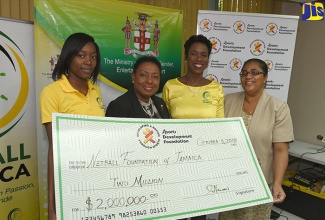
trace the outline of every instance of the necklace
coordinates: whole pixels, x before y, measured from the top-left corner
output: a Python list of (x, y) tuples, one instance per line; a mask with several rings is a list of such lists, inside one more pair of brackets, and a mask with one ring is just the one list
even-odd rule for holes
[(248, 111), (245, 107), (245, 103), (244, 103), (242, 108), (244, 112), (248, 113), (249, 115), (253, 115), (257, 104), (257, 101), (254, 106), (252, 111)]
[(150, 97), (149, 102), (150, 103), (147, 103), (140, 101), (142, 107), (146, 114), (151, 118), (154, 116), (154, 110), (152, 106), (152, 101)]
[(199, 93), (203, 86), (200, 87), (197, 91), (193, 91), (190, 87), (188, 81), (189, 83), (188, 79), (188, 75), (187, 77), (187, 86), (189, 90), (193, 93), (193, 97), (194, 97)]
[(243, 108), (244, 112), (249, 113), (247, 114), (252, 115), (254, 113), (254, 109), (253, 111), (247, 111), (243, 105)]

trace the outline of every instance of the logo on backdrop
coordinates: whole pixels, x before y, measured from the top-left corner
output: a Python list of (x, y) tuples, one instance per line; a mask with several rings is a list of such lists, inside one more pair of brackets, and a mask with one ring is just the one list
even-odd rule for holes
[(306, 3), (301, 3), (302, 7), (302, 20), (305, 21), (317, 21), (324, 20), (324, 2), (304, 2)]
[(216, 75), (212, 74), (208, 74), (204, 77), (207, 79), (211, 81), (218, 82), (218, 79)]
[(272, 71), (274, 66), (272, 61), (270, 60), (265, 60), (266, 66), (267, 64), (268, 72)]
[[(159, 57), (159, 45), (160, 35), (159, 22), (156, 18), (155, 22), (150, 22), (152, 21), (147, 22), (148, 18), (153, 17), (145, 13), (135, 12), (138, 16), (138, 20), (131, 18), (131, 22), (130, 21), (128, 17), (126, 18), (126, 22), (124, 27), (121, 28), (124, 33), (125, 40), (125, 44), (124, 55), (132, 54), (136, 59), (139, 55), (147, 55)], [(133, 40), (133, 44), (131, 48), (131, 40)], [(133, 27), (132, 27), (131, 23), (132, 21)], [(133, 32), (133, 38), (131, 37)], [(155, 24), (153, 28), (153, 23)]]
[(271, 36), (272, 36), (276, 34), (278, 30), (278, 26), (274, 23), (269, 23), (266, 27), (266, 33)]
[(212, 22), (208, 19), (204, 19), (200, 22), (199, 26), (200, 28), (203, 32), (207, 32), (211, 30), (212, 28)]
[(222, 47), (221, 42), (218, 38), (212, 37), (210, 38), (209, 39), (212, 45), (212, 49), (211, 53), (214, 54), (218, 53), (221, 48)]
[[(23, 54), (21, 50), (17, 44), (11, 38), (1, 31), (0, 32), (0, 59), (2, 63), (0, 67), (0, 103), (1, 107), (0, 116), (0, 138), (13, 129), (23, 116), (24, 114), (24, 108), (26, 101), (28, 97), (29, 89), (29, 82), (28, 73), (24, 63), (21, 57)], [(2, 89), (8, 87), (8, 85), (18, 85), (16, 86), (11, 86), (9, 92), (9, 89)], [(4, 62), (7, 65), (3, 65)]]
[(231, 60), (229, 65), (232, 70), (236, 71), (241, 69), (242, 65), (242, 63), (240, 59), (236, 58), (235, 58)]
[(258, 40), (254, 40), (250, 45), (250, 52), (255, 56), (259, 56), (263, 54), (265, 50), (265, 44), (262, 40), (256, 39)]
[(151, 125), (142, 125), (138, 130), (137, 137), (139, 138), (138, 140), (141, 145), (146, 148), (151, 149), (156, 147), (160, 142), (160, 135), (157, 129)]
[(246, 28), (246, 26), (244, 22), (240, 21), (236, 21), (233, 26), (233, 29), (235, 33), (240, 34), (244, 32)]

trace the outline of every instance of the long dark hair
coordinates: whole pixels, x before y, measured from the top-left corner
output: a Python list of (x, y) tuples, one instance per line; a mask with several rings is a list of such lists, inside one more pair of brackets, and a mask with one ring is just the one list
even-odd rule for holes
[(96, 66), (92, 74), (91, 80), (95, 83), (97, 79), (99, 73), (100, 61), (101, 60), (100, 55), (100, 51), (98, 46), (93, 37), (87, 34), (83, 33), (74, 33), (67, 38), (63, 46), (57, 63), (53, 71), (52, 75), (52, 79), (55, 81), (61, 78), (63, 73), (64, 74), (68, 74), (69, 70), (69, 67), (73, 58), (77, 55), (86, 44), (90, 42), (94, 43), (96, 50), (97, 56), (96, 60), (97, 60)]

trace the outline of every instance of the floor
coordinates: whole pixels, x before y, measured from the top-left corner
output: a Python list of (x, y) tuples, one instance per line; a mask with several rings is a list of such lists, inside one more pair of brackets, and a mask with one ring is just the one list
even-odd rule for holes
[(278, 220), (304, 220), (304, 219), (294, 215), (290, 213), (283, 210), (283, 212), (281, 209), (274, 206), (273, 207), (272, 209), (274, 209), (272, 210), (278, 213), (280, 213), (280, 218), (279, 216)]

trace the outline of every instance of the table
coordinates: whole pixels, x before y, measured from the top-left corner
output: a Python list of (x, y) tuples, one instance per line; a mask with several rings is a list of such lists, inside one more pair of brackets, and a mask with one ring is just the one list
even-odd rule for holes
[[(287, 185), (283, 185), (283, 188), (287, 196), (284, 202), (280, 204), (275, 204), (275, 206), (281, 209), (285, 210), (298, 216), (305, 219), (325, 219), (325, 199), (321, 198), (311, 195), (302, 190), (294, 189)], [(292, 143), (290, 143), (289, 154), (290, 155), (297, 158), (301, 158), (303, 160), (308, 161), (322, 165), (325, 165), (325, 148), (321, 146), (316, 145), (297, 140)], [(305, 152), (315, 153), (318, 151), (320, 152), (316, 154), (309, 154)]]
[[(300, 158), (303, 153), (302, 159), (304, 160), (307, 160), (312, 162), (320, 164), (325, 165), (325, 149), (324, 147), (297, 140), (293, 141), (295, 142), (289, 144), (290, 148), (289, 149), (289, 155), (299, 158)], [(305, 154), (304, 153), (308, 152), (312, 153), (316, 153), (316, 151), (322, 149), (324, 149), (319, 152), (321, 153), (313, 154)]]

